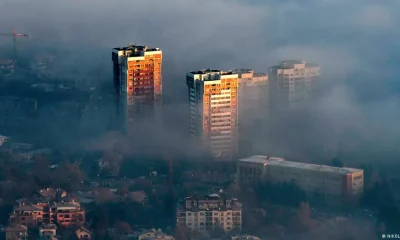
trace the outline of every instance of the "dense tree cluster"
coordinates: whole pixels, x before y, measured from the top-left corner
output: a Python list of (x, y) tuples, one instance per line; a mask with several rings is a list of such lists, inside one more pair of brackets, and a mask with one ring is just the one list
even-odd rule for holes
[(11, 211), (16, 199), (25, 197), (29, 197), (35, 192), (42, 188), (51, 187), (58, 188), (62, 188), (68, 191), (74, 190), (75, 186), (80, 184), (83, 179), (85, 179), (85, 175), (77, 164), (65, 160), (59, 163), (57, 168), (52, 169), (50, 166), (50, 161), (46, 158), (37, 156), (32, 159), (33, 164), (28, 164), (21, 161), (22, 159), (8, 151), (2, 151), (0, 154), (0, 196), (1, 200), (0, 207), (0, 224), (3, 224), (7, 222), (10, 211)]

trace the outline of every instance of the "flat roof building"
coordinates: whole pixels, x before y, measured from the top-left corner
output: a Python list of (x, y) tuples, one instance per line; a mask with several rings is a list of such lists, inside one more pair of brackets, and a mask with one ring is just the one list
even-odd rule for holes
[(175, 240), (175, 238), (174, 237), (163, 232), (159, 229), (151, 229), (150, 231), (146, 231), (142, 233), (138, 236), (138, 240)]
[(197, 194), (186, 198), (178, 204), (177, 213), (177, 226), (185, 228), (192, 231), (205, 231), (221, 229), (227, 232), (235, 229), (242, 230), (242, 204), (235, 198), (227, 198), (226, 196), (218, 194), (210, 194), (200, 198)]
[(22, 240), (27, 240), (28, 238), (28, 229), (25, 225), (17, 224), (13, 224), (5, 228), (5, 239), (8, 240), (17, 240), (15, 239)]
[(356, 196), (363, 193), (364, 185), (363, 170), (352, 168), (343, 168), (321, 165), (297, 162), (287, 161), (282, 158), (270, 157), (257, 155), (251, 157), (240, 159), (237, 165), (237, 175), (238, 181), (242, 184), (255, 184), (263, 181), (267, 181), (275, 183), (293, 181), (306, 192), (319, 195), (332, 196)]

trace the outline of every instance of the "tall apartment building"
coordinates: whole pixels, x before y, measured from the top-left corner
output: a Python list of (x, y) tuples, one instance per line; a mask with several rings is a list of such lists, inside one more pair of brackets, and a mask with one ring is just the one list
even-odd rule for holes
[(266, 118), (268, 114), (269, 104), (269, 89), (268, 74), (264, 73), (254, 73), (254, 71), (250, 69), (236, 69), (232, 71), (238, 75), (239, 97), (239, 123), (247, 124), (252, 124), (258, 120)]
[(136, 118), (142, 117), (161, 118), (162, 96), (162, 51), (158, 48), (149, 48), (146, 46), (129, 45), (128, 47), (118, 48), (114, 48), (112, 54), (114, 78), (114, 85), (118, 101), (119, 111), (119, 115), (126, 125)]
[(238, 94), (239, 98), (239, 139), (246, 141), (254, 138), (254, 135), (258, 133), (261, 126), (266, 124), (269, 114), (269, 89), (268, 74), (264, 73), (254, 73), (254, 71), (250, 69), (236, 69), (232, 71), (238, 75), (238, 83), (239, 89)]
[(277, 66), (270, 67), (268, 73), (270, 81), (271, 96), (273, 101), (273, 106), (279, 108), (293, 108), (298, 104), (304, 102), (312, 93), (312, 91), (316, 84), (321, 74), (319, 65), (309, 63), (302, 61), (291, 60), (289, 61), (283, 61)]
[(225, 231), (230, 231), (234, 229), (242, 229), (242, 205), (236, 198), (226, 198), (218, 194), (211, 194), (201, 198), (195, 195), (188, 197), (178, 204), (177, 213), (177, 226), (185, 228), (192, 231), (210, 231), (218, 229), (221, 229)]
[(216, 157), (222, 159), (230, 159), (236, 155), (238, 150), (238, 74), (216, 70), (206, 69), (208, 70), (194, 71), (186, 74), (186, 80), (189, 91), (190, 130), (191, 135), (199, 138), (205, 148), (209, 150)]
[(276, 183), (294, 181), (298, 186), (308, 193), (320, 196), (333, 197), (344, 197), (357, 196), (363, 193), (364, 185), (363, 170), (351, 168), (342, 168), (320, 165), (297, 162), (286, 161), (281, 158), (262, 156), (253, 156), (238, 160), (237, 169), (237, 176), (238, 182), (245, 185), (250, 184), (255, 184), (259, 182), (266, 181)]

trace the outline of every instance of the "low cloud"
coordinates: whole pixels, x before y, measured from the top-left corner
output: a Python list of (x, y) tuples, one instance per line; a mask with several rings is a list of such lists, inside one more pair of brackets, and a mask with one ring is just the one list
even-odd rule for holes
[[(0, 12), (1, 32), (10, 31), (15, 27), (20, 31), (31, 33), (32, 39), (28, 41), (19, 41), (19, 48), (28, 55), (35, 51), (57, 52), (64, 63), (64, 68), (90, 75), (101, 70), (99, 80), (111, 84), (111, 48), (125, 45), (131, 42), (162, 48), (164, 52), (163, 95), (169, 106), (167, 116), (170, 132), (153, 131), (150, 135), (179, 149), (186, 140), (187, 120), (185, 72), (203, 68), (251, 68), (265, 73), (269, 67), (284, 59), (301, 59), (320, 64), (323, 72), (321, 98), (281, 121), (273, 121), (273, 131), (255, 137), (251, 142), (261, 151), (289, 152), (293, 155), (311, 156), (304, 145), (310, 148), (319, 142), (341, 142), (345, 145), (363, 142), (377, 153), (389, 147), (394, 149), (397, 142), (395, 135), (400, 133), (395, 110), (399, 102), (395, 95), (400, 91), (398, 64), (400, 57), (397, 26), (400, 22), (395, 10), (400, 8), (398, 1), (386, 1), (383, 5), (371, 0), (360, 1), (307, 0), (300, 3), (295, 1), (259, 0), (244, 1), (230, 0), (213, 1), (209, 0), (134, 1), (122, 0), (115, 2), (103, 0), (94, 1), (0, 0)], [(10, 39), (0, 39), (0, 47), (10, 49)], [(348, 152), (355, 151), (356, 147), (348, 148)], [(182, 119), (179, 123), (170, 119)]]

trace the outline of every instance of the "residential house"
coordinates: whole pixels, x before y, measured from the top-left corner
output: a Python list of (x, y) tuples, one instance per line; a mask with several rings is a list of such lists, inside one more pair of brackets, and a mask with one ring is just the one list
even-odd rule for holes
[(57, 235), (57, 226), (54, 224), (43, 224), (43, 225), (39, 227), (39, 234), (40, 238), (45, 239), (51, 239)]
[(147, 231), (143, 233), (138, 236), (138, 240), (174, 240), (176, 239), (172, 236), (165, 233), (160, 230), (162, 229), (152, 229), (149, 231)]
[(28, 227), (36, 227), (42, 224), (43, 222), (43, 208), (42, 206), (32, 205), (21, 205), (17, 207), (16, 207), (10, 216), (10, 222), (17, 224), (24, 225)]
[(19, 224), (15, 224), (5, 228), (5, 239), (8, 240), (27, 240), (28, 238), (28, 230), (26, 226)]
[(86, 228), (82, 226), (80, 227), (75, 231), (76, 237), (80, 240), (91, 240), (92, 238), (92, 232)]

